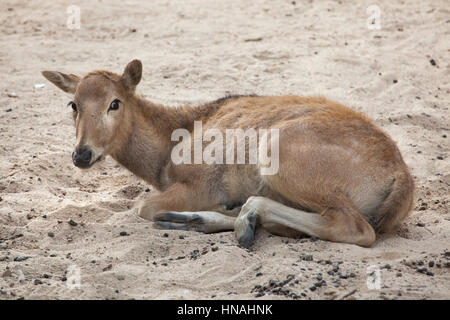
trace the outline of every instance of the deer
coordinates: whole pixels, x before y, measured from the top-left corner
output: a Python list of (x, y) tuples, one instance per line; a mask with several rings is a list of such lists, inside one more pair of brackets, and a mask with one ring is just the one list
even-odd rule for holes
[[(70, 105), (76, 131), (76, 145), (72, 155), (73, 165), (86, 170), (108, 156), (157, 190), (139, 204), (137, 215), (153, 223), (154, 228), (168, 230), (183, 230), (210, 233), (233, 231), (240, 247), (249, 248), (253, 245), (257, 228), (261, 228), (274, 235), (288, 237), (308, 236), (328, 241), (371, 247), (376, 240), (377, 234), (392, 231), (408, 216), (413, 204), (414, 181), (395, 142), (364, 114), (320, 96), (267, 96), (245, 95), (227, 96), (215, 101), (196, 106), (189, 105), (170, 107), (151, 102), (135, 92), (142, 77), (142, 64), (138, 59), (127, 63), (122, 75), (102, 70), (93, 71), (82, 77), (55, 71), (42, 71), (43, 76), (59, 88), (73, 96)], [(277, 151), (279, 161), (277, 173), (262, 174), (267, 162), (225, 164), (213, 163), (175, 163), (171, 155), (177, 143), (171, 138), (174, 130), (183, 129), (193, 137), (194, 123), (201, 121), (203, 131), (211, 128), (221, 133), (228, 129), (277, 129), (278, 141), (275, 149), (272, 135), (257, 140), (257, 149), (265, 148), (269, 153)], [(247, 138), (245, 152), (250, 152)], [(213, 142), (202, 141), (205, 147)]]

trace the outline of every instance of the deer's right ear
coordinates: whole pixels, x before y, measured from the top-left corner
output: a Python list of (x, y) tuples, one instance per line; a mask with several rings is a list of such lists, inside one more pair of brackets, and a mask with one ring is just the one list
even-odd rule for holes
[(42, 71), (42, 75), (47, 79), (58, 87), (65, 92), (74, 94), (76, 90), (76, 88), (80, 79), (78, 76), (71, 74), (68, 75), (66, 74), (54, 71)]

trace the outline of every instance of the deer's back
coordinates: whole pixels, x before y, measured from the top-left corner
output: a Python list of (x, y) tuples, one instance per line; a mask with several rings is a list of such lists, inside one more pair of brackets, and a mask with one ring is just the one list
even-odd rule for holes
[(258, 129), (280, 128), (299, 123), (309, 124), (326, 122), (328, 124), (338, 121), (359, 121), (365, 123), (371, 126), (372, 124), (364, 115), (334, 102), (332, 102), (322, 97), (277, 96), (244, 96), (240, 97), (232, 97), (219, 100), (222, 105), (217, 110), (214, 114), (210, 115), (205, 119), (201, 119), (205, 127), (220, 129), (239, 128), (245, 129), (250, 128)]
[(384, 165), (404, 164), (401, 156), (396, 145), (385, 132), (380, 129), (365, 115), (349, 108), (321, 97), (275, 96), (247, 97), (243, 96), (223, 100), (221, 105), (216, 112), (202, 120), (203, 130), (211, 128), (222, 130), (239, 128), (244, 129), (267, 129), (276, 128), (280, 130), (280, 144), (287, 143), (282, 141), (283, 137), (288, 144), (299, 143), (310, 146), (319, 145), (338, 146), (355, 153), (369, 161), (382, 161)]

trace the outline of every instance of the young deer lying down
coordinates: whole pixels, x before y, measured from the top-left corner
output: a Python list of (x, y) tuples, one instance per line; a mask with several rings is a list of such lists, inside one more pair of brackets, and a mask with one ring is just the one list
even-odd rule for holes
[[(135, 94), (136, 87), (141, 79), (143, 65), (136, 59), (127, 65), (122, 76), (106, 71), (94, 71), (83, 77), (52, 71), (44, 71), (43, 75), (62, 90), (75, 95), (70, 103), (75, 121), (77, 144), (72, 156), (76, 167), (88, 168), (108, 154), (126, 168), (160, 191), (142, 204), (139, 210), (139, 217), (154, 221), (157, 227), (166, 229), (193, 230), (208, 233), (233, 230), (241, 247), (249, 247), (253, 239), (256, 227), (260, 226), (274, 234), (293, 237), (305, 234), (326, 240), (371, 246), (376, 238), (375, 232), (390, 230), (406, 217), (411, 209), (413, 198), (413, 180), (395, 143), (366, 116), (320, 97), (275, 96), (233, 96), (195, 107), (166, 107), (152, 103)], [(194, 121), (201, 121), (203, 133), (209, 128), (225, 134), (226, 129), (278, 129), (278, 143), (273, 144), (275, 135), (266, 140), (261, 138), (257, 141), (257, 151), (265, 150), (280, 160), (275, 174), (262, 174), (268, 165), (259, 161), (249, 163), (249, 140), (245, 140), (245, 164), (196, 164), (175, 164), (171, 153), (179, 141), (172, 141), (172, 134), (177, 129), (185, 129), (193, 138), (188, 144), (195, 143)], [(202, 144), (203, 149), (213, 142), (205, 140)]]

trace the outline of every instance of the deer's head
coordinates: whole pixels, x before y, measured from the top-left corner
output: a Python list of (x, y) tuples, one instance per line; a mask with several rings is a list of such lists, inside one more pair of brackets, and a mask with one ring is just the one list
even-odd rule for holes
[(75, 123), (77, 143), (72, 155), (73, 163), (79, 168), (88, 168), (111, 152), (114, 148), (121, 136), (125, 136), (132, 125), (130, 120), (135, 89), (141, 79), (142, 71), (142, 63), (138, 60), (133, 60), (126, 67), (122, 75), (115, 74), (107, 71), (94, 71), (81, 78), (72, 74), (66, 74), (55, 71), (42, 71), (43, 76), (65, 92), (73, 94), (73, 100), (69, 102)]

